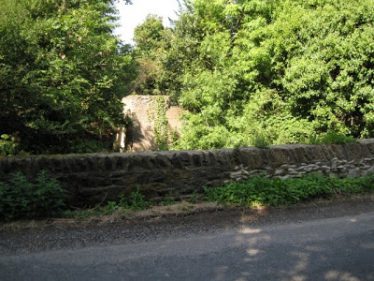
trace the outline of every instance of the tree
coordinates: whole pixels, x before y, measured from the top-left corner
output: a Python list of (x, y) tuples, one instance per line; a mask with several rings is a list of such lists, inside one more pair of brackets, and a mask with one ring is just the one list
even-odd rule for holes
[(131, 79), (132, 58), (129, 47), (119, 45), (119, 41), (112, 33), (116, 17), (112, 2), (107, 0), (26, 0), (14, 1), (0, 0), (1, 9), (0, 18), (0, 133), (18, 134), (23, 149), (33, 152), (57, 152), (74, 151), (76, 146), (82, 148), (82, 138), (97, 140), (108, 138), (114, 133), (116, 127), (123, 123), (121, 99), (125, 92), (126, 85)]
[(169, 86), (170, 82), (170, 77), (165, 66), (165, 63), (170, 45), (170, 38), (172, 34), (170, 29), (163, 26), (162, 20), (160, 17), (153, 15), (149, 15), (143, 23), (136, 27), (134, 34), (134, 40), (135, 44), (134, 53), (138, 67), (137, 76), (133, 83), (133, 92), (140, 94), (170, 94)]
[(165, 43), (164, 33), (166, 29), (163, 25), (161, 17), (154, 15), (148, 15), (144, 22), (136, 27), (134, 31), (134, 41), (136, 45), (136, 50), (139, 55), (147, 56), (151, 58), (156, 58), (159, 49), (164, 47)]
[(196, 0), (187, 2), (187, 8), (175, 25), (169, 53), (179, 74), (179, 103), (189, 111), (184, 132), (179, 143), (179, 148), (198, 148), (229, 147), (251, 144), (256, 136), (261, 134), (273, 143), (291, 143), (308, 141), (311, 135), (321, 135), (331, 132), (346, 134), (356, 137), (374, 137), (374, 63), (374, 2), (369, 0), (307, 0), (237, 0)]

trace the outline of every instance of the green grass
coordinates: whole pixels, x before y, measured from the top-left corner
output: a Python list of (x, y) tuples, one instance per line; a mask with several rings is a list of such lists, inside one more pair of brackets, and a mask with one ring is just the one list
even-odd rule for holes
[(270, 179), (262, 177), (255, 177), (245, 181), (232, 183), (220, 187), (205, 189), (206, 200), (226, 204), (245, 206), (263, 205), (266, 206), (278, 206), (289, 205), (316, 198), (325, 198), (335, 194), (353, 194), (374, 191), (374, 175), (356, 178), (345, 178), (327, 177), (319, 175), (311, 175), (300, 178), (296, 178), (283, 180), (279, 179)]

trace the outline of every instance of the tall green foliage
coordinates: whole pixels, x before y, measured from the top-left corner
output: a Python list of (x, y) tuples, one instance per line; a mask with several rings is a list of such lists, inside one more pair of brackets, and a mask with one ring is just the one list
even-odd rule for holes
[(171, 29), (164, 27), (161, 18), (154, 15), (149, 15), (143, 23), (136, 27), (134, 34), (134, 43), (135, 41), (134, 55), (137, 65), (137, 75), (132, 84), (132, 92), (139, 94), (153, 95), (166, 94), (170, 94), (171, 84), (175, 83), (171, 79), (170, 71), (165, 65), (171, 45), (170, 45), (172, 33)]
[(370, 0), (264, 0), (195, 0), (186, 2), (186, 8), (176, 23), (165, 67), (177, 73), (175, 83), (181, 85), (178, 96), (180, 104), (189, 110), (186, 126), (179, 143), (179, 148), (196, 148), (229, 147), (251, 144), (255, 135), (262, 135), (273, 143), (287, 143), (304, 142), (312, 135), (322, 135), (332, 132), (360, 137), (374, 137), (374, 2)]
[(65, 207), (65, 203), (66, 195), (59, 182), (53, 178), (45, 171), (41, 171), (37, 176), (35, 180), (31, 181), (24, 175), (20, 172), (13, 174), (10, 180), (6, 182), (0, 182), (0, 220), (10, 220), (24, 218), (38, 218), (51, 216), (60, 214)]
[(83, 137), (90, 137), (95, 139), (108, 138), (113, 134), (116, 127), (123, 123), (120, 99), (124, 93), (124, 88), (130, 77), (132, 61), (128, 48), (120, 45), (118, 40), (112, 33), (114, 27), (115, 11), (110, 0), (58, 0), (54, 1), (28, 0), (11, 1), (0, 0), (0, 133), (18, 134), (23, 149), (33, 152), (59, 152), (74, 151), (74, 144), (79, 143)]
[(154, 139), (157, 149), (162, 150), (166, 150), (168, 149), (169, 139), (169, 127), (167, 118), (166, 114), (167, 110), (167, 104), (166, 100), (162, 97), (157, 97), (156, 101), (154, 106), (155, 110), (153, 118), (154, 134)]

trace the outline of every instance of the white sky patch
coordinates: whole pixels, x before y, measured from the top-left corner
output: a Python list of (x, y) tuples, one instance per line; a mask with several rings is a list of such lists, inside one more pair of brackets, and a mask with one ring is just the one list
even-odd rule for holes
[(152, 14), (162, 17), (165, 26), (170, 26), (169, 18), (173, 19), (173, 20), (177, 19), (177, 13), (179, 9), (178, 0), (133, 0), (133, 5), (126, 5), (122, 2), (116, 3), (116, 6), (119, 11), (119, 27), (115, 30), (115, 34), (119, 36), (125, 43), (133, 44), (133, 33), (136, 26), (140, 24), (146, 19), (147, 15)]

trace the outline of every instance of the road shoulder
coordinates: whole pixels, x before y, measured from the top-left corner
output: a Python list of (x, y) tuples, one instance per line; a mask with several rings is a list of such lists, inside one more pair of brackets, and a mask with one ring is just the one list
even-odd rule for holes
[(212, 204), (199, 204), (181, 203), (177, 205), (134, 213), (124, 217), (109, 216), (85, 220), (61, 219), (42, 221), (17, 222), (17, 223), (0, 225), (0, 255), (25, 254), (29, 253), (63, 249), (76, 249), (94, 246), (120, 244), (126, 244), (171, 238), (184, 237), (203, 233), (212, 234), (229, 229), (250, 226), (254, 227), (272, 224), (299, 223), (326, 218), (332, 218), (356, 215), (374, 211), (374, 193), (356, 196), (337, 198), (333, 200), (318, 200), (289, 207), (277, 208), (260, 208), (252, 209), (225, 207)]

